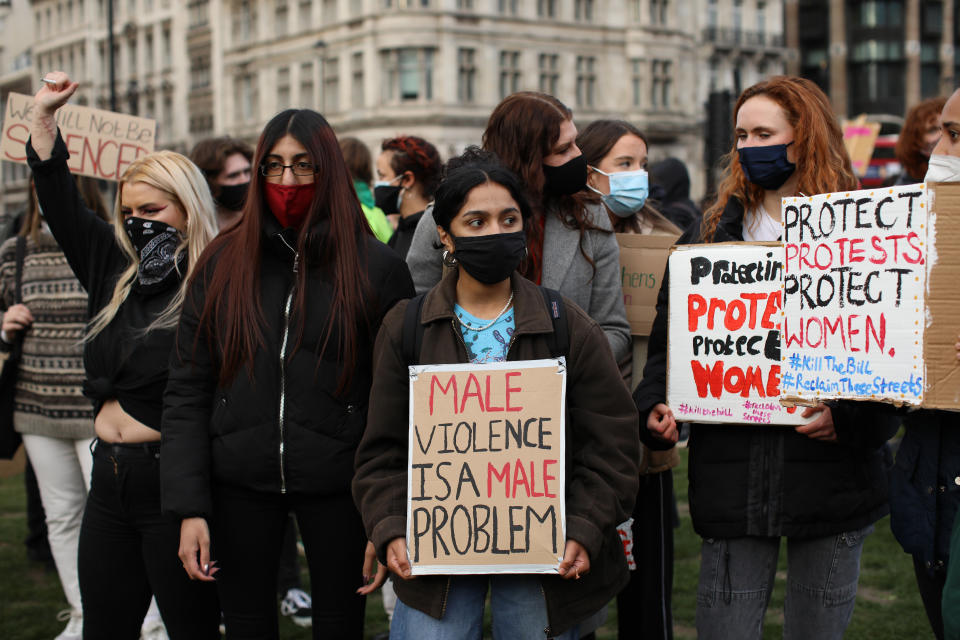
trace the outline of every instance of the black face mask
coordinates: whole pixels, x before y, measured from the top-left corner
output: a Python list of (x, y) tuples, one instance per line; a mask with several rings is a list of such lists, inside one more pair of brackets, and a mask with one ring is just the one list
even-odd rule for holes
[(453, 236), (455, 247), (453, 256), (469, 275), (484, 284), (492, 285), (506, 280), (516, 270), (526, 253), (526, 240), (524, 231), (478, 236)]
[(146, 294), (160, 291), (181, 280), (181, 276), (184, 272), (183, 265), (188, 254), (184, 250), (177, 256), (176, 251), (182, 241), (180, 232), (175, 228), (163, 222), (135, 217), (129, 217), (124, 222), (126, 232), (139, 256), (137, 279), (133, 287)]
[(567, 196), (577, 193), (586, 187), (588, 174), (587, 163), (582, 153), (559, 166), (543, 165), (545, 181), (544, 188), (544, 193), (555, 196)]
[(239, 184), (226, 186), (221, 186), (219, 195), (215, 199), (218, 204), (227, 209), (233, 211), (241, 211), (244, 205), (249, 187), (249, 182)]
[(789, 161), (787, 157), (787, 147), (794, 142), (783, 144), (739, 148), (738, 153), (739, 161), (747, 179), (754, 184), (766, 190), (777, 190), (792, 176), (796, 169), (796, 164)]
[(399, 213), (399, 205), (401, 186), (381, 185), (374, 188), (374, 193), (375, 205), (382, 210), (385, 215), (394, 214)]

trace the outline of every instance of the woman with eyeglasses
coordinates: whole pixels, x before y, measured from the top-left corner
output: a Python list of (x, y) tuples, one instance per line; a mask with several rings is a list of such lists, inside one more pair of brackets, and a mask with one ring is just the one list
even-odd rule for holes
[(164, 510), (181, 522), (180, 558), (191, 579), (217, 582), (228, 637), (276, 638), (278, 634), (275, 596), (279, 550), (288, 511), (295, 513), (305, 547), (313, 594), (313, 638), (362, 638), (365, 596), (378, 583), (366, 584), (375, 572), (375, 556), (350, 493), (355, 451), (364, 431), (372, 374), (372, 347), (383, 316), (399, 299), (413, 296), (413, 284), (403, 260), (371, 235), (332, 128), (318, 112), (290, 109), (275, 116), (262, 132), (254, 157), (254, 174), (241, 222), (216, 238), (200, 259), (183, 310), (165, 398), (162, 477)]
[(67, 163), (70, 155), (56, 124), (56, 113), (79, 88), (64, 72), (51, 72), (36, 95), (27, 154), (43, 216), (78, 281), (87, 292), (89, 321), (83, 341), (84, 394), (93, 401), (96, 440), (93, 450), (92, 478), (81, 525), (77, 556), (82, 612), (73, 611), (71, 626), (59, 637), (65, 640), (81, 637), (75, 627), (82, 625), (84, 638), (137, 639), (153, 593), (171, 640), (218, 638), (219, 613), (215, 588), (186, 580), (177, 558), (179, 527), (161, 514), (160, 495), (161, 427), (168, 363), (188, 278), (205, 246), (217, 233), (213, 201), (201, 171), (184, 156), (170, 151), (157, 151), (134, 160), (120, 176), (113, 225), (102, 220), (82, 203)]

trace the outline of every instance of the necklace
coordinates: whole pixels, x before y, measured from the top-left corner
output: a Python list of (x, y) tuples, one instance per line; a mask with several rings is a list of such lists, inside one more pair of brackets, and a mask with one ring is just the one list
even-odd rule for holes
[(483, 331), (493, 326), (503, 315), (509, 309), (514, 297), (514, 293), (511, 291), (509, 298), (504, 306), (494, 319), (487, 324), (481, 327), (475, 327), (458, 317), (458, 321), (465, 327), (470, 330), (477, 332)]

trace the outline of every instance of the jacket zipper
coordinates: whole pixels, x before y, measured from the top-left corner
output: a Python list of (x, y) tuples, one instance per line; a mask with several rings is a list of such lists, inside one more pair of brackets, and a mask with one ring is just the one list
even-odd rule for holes
[[(286, 353), (289, 335), (289, 323), (291, 306), (296, 283), (296, 277), (289, 290), (284, 309), (284, 324), (280, 350), (280, 387), (278, 424), (280, 440), (279, 445), (280, 478), (281, 482), (281, 494), (286, 494), (285, 464), (284, 460), (285, 454), (285, 383)], [(293, 274), (297, 275), (298, 271), (299, 254), (289, 245), (282, 235), (278, 234), (280, 239), (294, 255)]]

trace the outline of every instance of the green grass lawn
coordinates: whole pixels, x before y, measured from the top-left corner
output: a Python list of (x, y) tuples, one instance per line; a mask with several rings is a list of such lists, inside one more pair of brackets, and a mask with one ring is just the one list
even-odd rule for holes
[[(0, 640), (48, 640), (61, 632), (64, 623), (56, 622), (56, 613), (66, 607), (57, 577), (28, 562), (22, 542), (26, 531), (23, 476), (17, 475), (0, 481)], [(865, 544), (859, 590), (853, 618), (846, 635), (848, 639), (876, 640), (893, 639), (926, 640), (934, 637), (928, 626), (916, 588), (909, 556), (903, 553), (891, 534), (888, 518), (877, 523), (876, 533), (868, 538)], [(699, 537), (693, 532), (686, 504), (686, 450), (682, 450), (682, 466), (676, 469), (675, 482), (682, 523), (676, 533), (675, 582), (673, 598), (676, 638), (694, 638), (695, 595), (699, 568)], [(767, 615), (764, 638), (781, 638), (786, 565), (785, 547), (781, 554), (777, 583)], [(367, 600), (367, 638), (387, 629), (387, 624), (379, 594)], [(310, 639), (309, 630), (301, 629), (284, 619), (281, 623), (281, 638)], [(616, 639), (616, 606), (611, 606), (609, 620), (596, 635), (601, 640)]]

